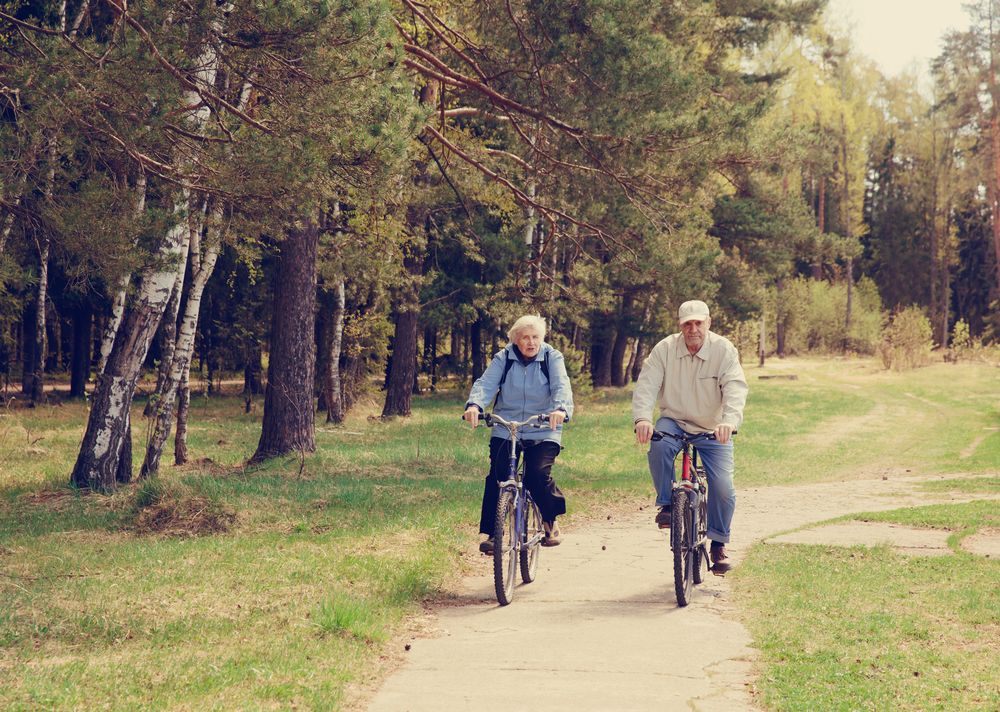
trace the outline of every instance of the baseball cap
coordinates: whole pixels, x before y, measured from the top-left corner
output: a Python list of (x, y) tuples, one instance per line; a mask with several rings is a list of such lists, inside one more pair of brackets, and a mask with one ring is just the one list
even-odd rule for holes
[(683, 324), (689, 321), (694, 320), (705, 321), (710, 317), (708, 305), (704, 302), (699, 300), (691, 300), (682, 303), (678, 311), (679, 324)]

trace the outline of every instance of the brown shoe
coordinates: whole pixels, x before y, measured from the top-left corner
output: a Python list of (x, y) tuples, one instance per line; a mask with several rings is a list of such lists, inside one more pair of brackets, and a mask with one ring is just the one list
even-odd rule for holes
[(492, 555), (494, 552), (494, 539), (491, 537), (479, 543), (479, 551), (487, 555)]
[(658, 527), (662, 529), (671, 527), (671, 509), (669, 505), (667, 506), (661, 507), (654, 520)]
[(543, 526), (545, 534), (540, 545), (549, 547), (558, 545), (561, 543), (560, 538), (560, 532), (555, 522), (543, 522)]
[(710, 549), (710, 556), (712, 564), (712, 569), (715, 574), (723, 574), (729, 570), (730, 566), (724, 543), (712, 541)]

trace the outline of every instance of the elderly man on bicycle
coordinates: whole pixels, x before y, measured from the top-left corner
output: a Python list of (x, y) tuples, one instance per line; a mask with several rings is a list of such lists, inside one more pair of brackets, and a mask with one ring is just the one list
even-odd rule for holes
[[(673, 433), (714, 433), (716, 439), (700, 442), (697, 447), (706, 471), (709, 491), (708, 504), (708, 535), (711, 540), (711, 557), (713, 565), (723, 571), (727, 566), (725, 544), (730, 541), (730, 528), (736, 500), (733, 478), (734, 467), (732, 435), (742, 421), (748, 388), (737, 350), (729, 340), (709, 330), (711, 322), (708, 306), (701, 300), (683, 302), (678, 311), (679, 332), (660, 341), (651, 351), (642, 368), (633, 394), (632, 407), (636, 440), (643, 445), (650, 443), (654, 428), (651, 416), (655, 405), (658, 411), (656, 429)], [(656, 492), (656, 505), (660, 508), (654, 520), (660, 528), (669, 528), (674, 462), (682, 443), (672, 438), (665, 438), (653, 443), (648, 454), (649, 466)]]

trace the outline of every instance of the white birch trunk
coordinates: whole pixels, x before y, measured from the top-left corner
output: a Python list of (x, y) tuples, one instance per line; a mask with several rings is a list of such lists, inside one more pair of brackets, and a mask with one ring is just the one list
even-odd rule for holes
[[(152, 417), (163, 397), (165, 388), (171, 372), (177, 341), (177, 324), (186, 271), (178, 272), (178, 278), (160, 328), (163, 344), (156, 386), (144, 410), (143, 417)], [(199, 259), (200, 249), (200, 235), (204, 225), (204, 213), (208, 203), (202, 198), (196, 210), (191, 206), (188, 219), (189, 239), (188, 255), (193, 259)]]
[(326, 377), (325, 397), (327, 408), (327, 422), (341, 423), (344, 418), (344, 411), (339, 363), (342, 348), (345, 305), (345, 280), (341, 277), (338, 281), (335, 291), (335, 307), (333, 315), (332, 334), (328, 354), (329, 359)]
[(180, 220), (168, 233), (151, 267), (145, 269), (135, 301), (122, 321), (104, 369), (98, 378), (92, 401), (87, 428), (71, 478), (72, 483), (79, 487), (106, 491), (114, 488), (119, 481), (128, 481), (131, 477), (131, 457), (124, 463), (122, 454), (130, 451), (129, 410), (144, 360), (175, 283), (178, 269), (184, 269), (183, 255), (188, 241), (185, 227)]
[(181, 465), (187, 462), (187, 445), (186, 440), (188, 416), (190, 400), (190, 361), (189, 359), (182, 376), (178, 392), (177, 429), (175, 440), (175, 465)]
[(208, 237), (203, 244), (197, 231), (191, 231), (191, 279), (184, 314), (179, 327), (169, 374), (164, 382), (162, 392), (157, 405), (153, 431), (148, 444), (139, 477), (148, 477), (157, 473), (164, 445), (170, 434), (179, 385), (190, 364), (198, 322), (201, 302), (205, 286), (214, 269), (221, 246), (221, 231), (219, 227), (223, 216), (221, 206), (215, 206), (208, 224)]
[[(47, 354), (46, 308), (48, 284), (48, 268), (51, 238), (48, 230), (43, 227), (40, 240), (36, 229), (35, 238), (39, 261), (39, 277), (36, 294), (35, 337), (36, 344), (32, 366), (32, 373), (30, 395), (31, 404), (35, 405), (44, 401), (44, 371)], [(57, 145), (52, 139), (49, 144), (48, 153), (49, 167), (47, 172), (44, 198), (46, 202), (51, 201), (53, 195), (57, 154)]]

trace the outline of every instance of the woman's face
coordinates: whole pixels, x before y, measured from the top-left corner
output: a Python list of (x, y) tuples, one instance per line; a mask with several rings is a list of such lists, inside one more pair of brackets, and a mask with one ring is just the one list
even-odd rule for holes
[(542, 342), (542, 338), (538, 330), (532, 327), (527, 327), (520, 330), (515, 338), (515, 343), (522, 354), (527, 358), (534, 358), (538, 353)]

